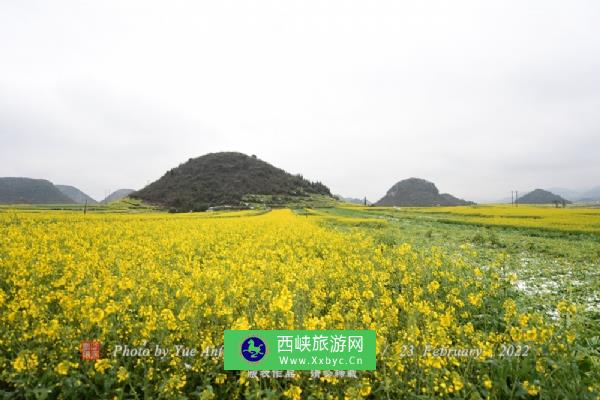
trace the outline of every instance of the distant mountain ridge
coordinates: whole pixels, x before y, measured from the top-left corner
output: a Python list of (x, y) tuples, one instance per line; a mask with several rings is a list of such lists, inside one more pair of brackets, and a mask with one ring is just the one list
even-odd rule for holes
[[(335, 197), (341, 201), (347, 202), (348, 203), (364, 205), (365, 203), (365, 198), (360, 199), (360, 198), (345, 197), (341, 195), (334, 195), (334, 197)], [(367, 199), (366, 200), (366, 205), (370, 205), (373, 203)]]
[(545, 189), (566, 199), (575, 202), (600, 202), (600, 186), (598, 186), (585, 190), (576, 190), (565, 188), (560, 187), (556, 187)]
[(67, 185), (53, 185), (58, 189), (65, 195), (71, 199), (75, 202), (79, 204), (97, 204), (97, 201), (79, 189), (73, 186)]
[(293, 175), (253, 156), (249, 156), (238, 152), (222, 152), (208, 154), (192, 159), (166, 172), (161, 178), (130, 196), (154, 204), (171, 207), (179, 211), (202, 210), (209, 206), (217, 206), (228, 205), (237, 206), (243, 204), (245, 196), (254, 195), (272, 195), (294, 197), (307, 197), (313, 194), (331, 196), (329, 188), (319, 182), (312, 182), (305, 179), (300, 175)]
[(37, 179), (18, 177), (5, 177), (0, 179), (0, 203), (5, 204), (73, 204), (76, 202), (64, 194), (49, 181), (42, 179)]
[(600, 202), (600, 186), (591, 189), (587, 191), (583, 192), (577, 200), (583, 202)]
[(135, 190), (131, 189), (118, 189), (110, 194), (104, 199), (100, 202), (104, 204), (120, 200), (130, 195), (130, 194), (135, 192)]
[(383, 198), (374, 204), (380, 206), (454, 206), (475, 204), (475, 203), (463, 200), (446, 193), (440, 194), (434, 183), (420, 178), (410, 178), (398, 182), (391, 187)]

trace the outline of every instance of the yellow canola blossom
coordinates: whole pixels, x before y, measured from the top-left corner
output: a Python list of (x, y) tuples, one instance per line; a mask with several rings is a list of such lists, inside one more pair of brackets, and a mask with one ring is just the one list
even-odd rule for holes
[(600, 209), (578, 207), (557, 208), (553, 206), (525, 205), (514, 206), (510, 205), (476, 205), (470, 206), (423, 208), (408, 208), (404, 211), (422, 213), (440, 216), (441, 219), (462, 221), (476, 224), (545, 229), (575, 232), (600, 232)]
[[(404, 393), (425, 393), (439, 397), (461, 397), (478, 390), (501, 390), (503, 383), (494, 382), (488, 361), (496, 359), (499, 344), (521, 341), (531, 344), (530, 353), (560, 358), (575, 334), (552, 336), (554, 322), (541, 318), (534, 328), (510, 297), (510, 285), (494, 271), (482, 271), (470, 249), (451, 255), (440, 249), (416, 250), (407, 244), (392, 246), (379, 243), (366, 232), (334, 230), (317, 214), (307, 217), (284, 209), (261, 214), (248, 212), (221, 214), (89, 214), (85, 216), (58, 212), (30, 213), (0, 212), (0, 386), (22, 391), (22, 397), (36, 397), (27, 391), (41, 383), (55, 390), (53, 397), (76, 398), (95, 397), (100, 389), (105, 397), (120, 396), (132, 387), (151, 398), (201, 397), (206, 398), (262, 397), (267, 387), (293, 399), (337, 393), (333, 398), (380, 396), (389, 391), (392, 398), (402, 398)], [(202, 351), (222, 346), (224, 329), (373, 329), (377, 331), (378, 371), (361, 374), (360, 379), (319, 380), (301, 375), (284, 384), (266, 379), (256, 380), (223, 369), (222, 362), (215, 358), (178, 356), (125, 358), (112, 356), (117, 345), (141, 346), (152, 344), (167, 348), (182, 346)], [(99, 361), (82, 361), (78, 352), (81, 340), (97, 340), (102, 346)], [(432, 352), (447, 348), (483, 349), (470, 359), (455, 355), (435, 357)], [(541, 392), (544, 382), (526, 385), (529, 394)], [(561, 315), (577, 311), (568, 303), (559, 305)], [(536, 369), (535, 357), (521, 361)], [(500, 359), (498, 370), (511, 371), (505, 366)], [(358, 226), (363, 222), (345, 219), (347, 223)], [(424, 346), (430, 346), (429, 355), (422, 355)], [(70, 386), (59, 384), (72, 376)]]

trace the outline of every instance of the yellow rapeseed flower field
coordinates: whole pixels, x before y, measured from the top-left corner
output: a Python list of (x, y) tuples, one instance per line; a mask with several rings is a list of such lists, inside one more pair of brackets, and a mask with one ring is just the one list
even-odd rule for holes
[[(320, 215), (297, 215), (288, 209), (261, 213), (254, 212), (174, 215), (166, 214), (90, 214), (86, 216), (57, 212), (30, 213), (0, 212), (0, 393), (17, 392), (19, 398), (309, 398), (401, 398), (410, 396), (472, 398), (514, 398), (538, 395), (576, 379), (577, 386), (564, 388), (565, 397), (574, 393), (592, 395), (599, 393), (598, 371), (581, 373), (581, 361), (573, 357), (580, 325), (577, 306), (564, 302), (557, 320), (536, 312), (524, 313), (512, 299), (513, 289), (502, 256), (481, 266), (475, 251), (465, 244), (458, 253), (435, 248), (414, 250), (409, 244), (389, 245), (378, 243), (366, 232), (335, 230), (322, 223)], [(249, 378), (245, 372), (223, 371), (222, 358), (209, 356), (120, 357), (113, 354), (117, 345), (170, 347), (179, 345), (202, 350), (221, 347), (224, 329), (372, 329), (377, 331), (377, 371), (358, 373), (358, 379), (327, 376), (316, 379), (299, 373), (289, 379)], [(80, 345), (83, 340), (97, 340), (101, 345), (101, 359), (93, 361), (81, 360)], [(436, 357), (434, 350), (454, 348), (473, 350), (469, 357), (456, 354)], [(360, 225), (360, 221), (346, 219), (347, 224)]]
[(472, 206), (413, 208), (402, 208), (408, 212), (415, 212), (434, 215), (439, 218), (451, 221), (467, 222), (474, 224), (557, 230), (571, 232), (600, 232), (600, 209), (571, 207), (565, 208), (556, 208), (552, 206), (542, 206), (520, 205), (516, 207), (512, 205), (476, 205)]

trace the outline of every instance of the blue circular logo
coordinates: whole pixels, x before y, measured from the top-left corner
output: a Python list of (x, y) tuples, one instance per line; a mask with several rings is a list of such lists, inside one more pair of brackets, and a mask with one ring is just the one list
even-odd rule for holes
[(257, 362), (261, 360), (265, 355), (267, 350), (265, 342), (261, 339), (257, 337), (248, 337), (242, 342), (241, 349), (241, 353), (244, 358), (248, 361), (253, 362)]

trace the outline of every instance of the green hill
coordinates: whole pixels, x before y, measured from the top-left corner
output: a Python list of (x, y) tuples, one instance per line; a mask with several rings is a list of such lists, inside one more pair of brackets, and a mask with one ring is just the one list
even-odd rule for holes
[(77, 188), (73, 186), (65, 185), (53, 185), (58, 189), (65, 195), (71, 199), (75, 202), (79, 204), (95, 204), (98, 202), (92, 198), (88, 195)]
[(380, 206), (412, 206), (416, 207), (423, 206), (452, 206), (473, 204), (475, 203), (459, 199), (447, 193), (440, 194), (435, 184), (426, 180), (417, 178), (410, 178), (398, 182), (390, 188), (384, 197), (374, 204)]
[(523, 204), (552, 204), (557, 202), (562, 203), (570, 204), (572, 201), (567, 200), (560, 196), (548, 191), (541, 189), (535, 189), (534, 191), (530, 192), (523, 196), (518, 199), (518, 203)]
[(280, 203), (283, 200), (292, 202), (315, 195), (331, 196), (330, 190), (324, 185), (318, 182), (311, 182), (298, 175), (292, 175), (255, 157), (235, 152), (209, 153), (197, 158), (190, 159), (185, 163), (168, 171), (161, 178), (129, 196), (151, 203), (174, 208), (178, 211), (203, 210), (210, 206), (218, 206), (223, 205), (240, 206), (246, 201), (250, 202), (254, 199), (266, 199), (276, 197)]
[(37, 179), (14, 177), (5, 177), (0, 179), (0, 203), (5, 204), (72, 204), (76, 202), (65, 195), (49, 181), (41, 179)]

